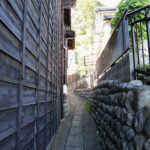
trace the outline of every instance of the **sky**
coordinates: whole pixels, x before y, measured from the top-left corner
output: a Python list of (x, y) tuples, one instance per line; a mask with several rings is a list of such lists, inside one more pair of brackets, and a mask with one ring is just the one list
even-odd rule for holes
[(100, 0), (104, 5), (106, 7), (110, 7), (108, 8), (114, 7), (122, 0)]

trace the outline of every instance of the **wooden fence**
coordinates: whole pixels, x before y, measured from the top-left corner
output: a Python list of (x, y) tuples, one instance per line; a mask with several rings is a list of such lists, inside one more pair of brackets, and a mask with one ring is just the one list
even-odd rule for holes
[(21, 150), (32, 150), (34, 149), (45, 150), (52, 137), (56, 131), (60, 118), (61, 87), (62, 89), (61, 80), (61, 57), (62, 53), (61, 44), (61, 0), (1, 0), (0, 3), (0, 150), (15, 150), (13, 149)]

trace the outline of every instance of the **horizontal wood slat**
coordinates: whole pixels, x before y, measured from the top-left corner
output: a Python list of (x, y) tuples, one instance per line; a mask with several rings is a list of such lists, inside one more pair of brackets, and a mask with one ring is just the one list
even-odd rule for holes
[(0, 5), (0, 80), (0, 150), (33, 150), (37, 149), (41, 150), (45, 150), (52, 137), (55, 133), (58, 125), (57, 122), (60, 118), (60, 111), (56, 110), (57, 104), (60, 105), (61, 100), (60, 94), (61, 80), (61, 72), (57, 70), (61, 68), (60, 60), (62, 48), (61, 47), (61, 12), (55, 10), (61, 10), (61, 0), (40, 0), (1, 0)]

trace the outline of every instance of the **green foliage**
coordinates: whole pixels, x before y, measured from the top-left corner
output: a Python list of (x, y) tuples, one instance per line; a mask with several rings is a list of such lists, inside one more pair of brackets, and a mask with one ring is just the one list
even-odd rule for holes
[(85, 106), (87, 111), (89, 111), (87, 112), (91, 114), (92, 112), (92, 108), (91, 104), (87, 102)]
[(77, 0), (77, 3), (75, 8), (73, 8), (72, 13), (72, 29), (75, 30), (76, 34), (76, 61), (78, 65), (78, 73), (80, 76), (84, 76), (87, 74), (87, 70), (88, 68), (84, 66), (84, 57), (87, 53), (87, 52), (91, 51), (91, 44), (92, 38), (93, 26), (94, 10), (99, 7), (102, 6), (100, 2), (100, 0)]
[(101, 6), (101, 2), (100, 4), (99, 0), (78, 0), (77, 3), (76, 10), (78, 11), (77, 13), (78, 17), (77, 17), (78, 19), (76, 20), (78, 24), (80, 21), (80, 25), (78, 29), (78, 33), (79, 35), (83, 35), (87, 34), (87, 32), (91, 31), (93, 25), (94, 9), (97, 7)]
[(75, 51), (75, 63), (78, 64), (78, 53), (79, 52)]
[[(139, 68), (137, 67), (141, 68), (139, 69), (148, 73), (150, 73), (150, 69), (149, 65), (145, 64), (145, 66), (138, 66), (136, 67)], [(141, 80), (145, 80), (143, 79), (147, 76), (140, 73), (138, 73), (138, 79)]]
[[(149, 65), (145, 64), (145, 66), (140, 66), (140, 70), (144, 71), (148, 73), (150, 73), (150, 69)], [(144, 76), (145, 77), (147, 76), (140, 73), (138, 73), (138, 79), (140, 80), (144, 80)], [(139, 67), (138, 65), (137, 68)]]
[[(111, 23), (113, 24), (111, 25), (115, 28), (118, 22), (126, 9), (128, 9), (128, 12), (131, 12), (137, 9), (149, 4), (149, 0), (125, 0), (127, 1), (122, 1), (118, 4), (117, 9), (118, 7), (118, 10), (116, 14)], [(145, 13), (144, 15), (144, 12), (141, 11), (141, 12), (137, 14), (138, 15), (134, 17), (138, 18), (136, 19), (144, 17)]]
[(141, 66), (137, 65), (137, 68), (140, 68), (140, 70), (145, 71), (149, 73), (150, 73), (150, 68), (148, 64), (146, 64)]

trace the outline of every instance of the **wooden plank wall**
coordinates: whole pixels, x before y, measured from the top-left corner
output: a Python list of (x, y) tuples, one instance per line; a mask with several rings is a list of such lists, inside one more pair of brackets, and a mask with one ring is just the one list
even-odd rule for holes
[(35, 149), (40, 150), (45, 150), (47, 145), (56, 131), (59, 123), (60, 117), (61, 87), (61, 52), (62, 54), (61, 45), (61, 0), (0, 0), (0, 150), (31, 150)]

